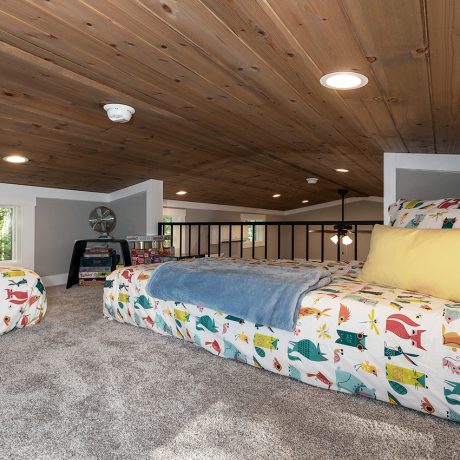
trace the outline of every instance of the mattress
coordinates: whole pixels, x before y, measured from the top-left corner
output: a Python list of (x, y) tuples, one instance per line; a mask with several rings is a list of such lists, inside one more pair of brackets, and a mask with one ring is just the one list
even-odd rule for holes
[[(308, 293), (303, 300), (295, 330), (291, 332), (254, 323), (203, 306), (160, 300), (148, 296), (144, 287), (157, 265), (144, 265), (116, 270), (106, 280), (103, 309), (105, 317), (191, 342), (217, 356), (228, 358), (295, 379), (308, 384), (400, 405), (453, 421), (460, 422), (460, 305), (418, 293), (364, 284), (355, 278), (362, 267), (360, 262), (324, 262), (333, 274), (333, 282), (323, 288)], [(302, 261), (276, 261), (282, 265), (302, 264)]]
[(46, 311), (47, 305), (46, 292), (39, 276), (34, 272), (28, 269), (9, 266), (0, 266), (0, 335), (4, 334), (13, 330), (40, 323)]

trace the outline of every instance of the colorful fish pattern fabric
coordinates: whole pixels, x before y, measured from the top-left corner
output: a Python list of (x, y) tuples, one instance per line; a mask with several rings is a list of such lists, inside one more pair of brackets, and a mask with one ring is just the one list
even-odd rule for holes
[[(129, 283), (123, 273), (123, 269), (113, 272), (107, 279), (104, 291), (104, 314), (107, 318), (154, 330), (161, 334), (173, 336), (192, 342), (214, 354), (287, 376), (308, 384), (400, 405), (454, 421), (460, 422), (460, 304), (413, 292), (365, 284), (356, 278), (362, 266), (360, 262), (325, 262), (333, 276), (333, 282), (326, 287), (308, 293), (303, 300), (295, 330), (291, 332), (254, 323), (220, 312), (218, 306), (214, 309), (188, 304), (151, 298), (145, 292), (146, 283), (156, 266), (137, 266), (130, 275)], [(256, 262), (281, 264), (295, 267), (307, 262), (295, 261)]]
[(40, 323), (46, 311), (47, 307), (46, 291), (39, 276), (34, 272), (30, 270), (22, 268), (7, 266), (0, 266), (0, 335), (4, 334), (13, 330), (31, 325)]

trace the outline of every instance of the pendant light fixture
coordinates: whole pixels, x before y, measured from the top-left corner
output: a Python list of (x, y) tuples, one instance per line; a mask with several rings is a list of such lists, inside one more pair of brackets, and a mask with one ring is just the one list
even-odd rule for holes
[(345, 196), (349, 191), (345, 189), (341, 189), (337, 191), (341, 196), (341, 222), (338, 226), (334, 226), (334, 230), (336, 230), (336, 232), (330, 239), (334, 244), (338, 244), (340, 236), (341, 244), (346, 246), (350, 245), (353, 241), (350, 235), (351, 226), (344, 225), (344, 217), (345, 217), (344, 213), (345, 207)]

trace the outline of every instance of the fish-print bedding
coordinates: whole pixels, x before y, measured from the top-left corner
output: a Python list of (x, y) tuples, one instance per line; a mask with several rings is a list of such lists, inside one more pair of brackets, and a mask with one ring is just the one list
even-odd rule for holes
[[(146, 284), (157, 265), (148, 265), (124, 268), (114, 271), (106, 280), (103, 311), (107, 318), (154, 330), (161, 334), (173, 336), (192, 342), (218, 356), (229, 358), (293, 378), (309, 384), (392, 403), (458, 422), (460, 417), (460, 304), (412, 292), (365, 284), (356, 278), (363, 264), (357, 262), (324, 262), (333, 274), (333, 281), (328, 286), (308, 293), (303, 300), (295, 330), (291, 332), (253, 323), (215, 310), (195, 305), (150, 298), (145, 291)], [(302, 266), (302, 261), (276, 261), (288, 266)]]
[(45, 314), (47, 306), (46, 292), (39, 276), (34, 272), (28, 269), (9, 266), (0, 266), (0, 336), (17, 328), (22, 328), (34, 324), (38, 324), (42, 319)]

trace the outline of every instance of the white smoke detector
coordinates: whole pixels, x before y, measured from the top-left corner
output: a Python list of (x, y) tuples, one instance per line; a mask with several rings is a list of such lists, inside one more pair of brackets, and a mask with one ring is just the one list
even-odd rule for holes
[(130, 106), (122, 104), (107, 104), (102, 107), (106, 110), (108, 118), (113, 122), (120, 123), (125, 123), (129, 122), (132, 116), (135, 112), (134, 108)]
[(316, 184), (318, 182), (318, 178), (312, 177), (308, 178), (306, 180), (308, 184)]

